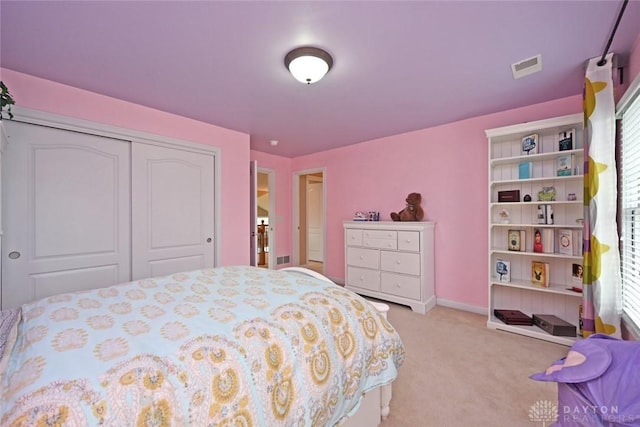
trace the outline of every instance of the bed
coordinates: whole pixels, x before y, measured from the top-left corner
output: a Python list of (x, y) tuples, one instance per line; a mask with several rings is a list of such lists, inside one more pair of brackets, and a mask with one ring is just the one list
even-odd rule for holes
[(369, 301), (306, 269), (271, 270), (245, 266), (232, 266), (181, 273), (82, 292), (58, 295), (23, 305), (19, 311), (3, 312), (6, 339), (0, 363), (0, 426), (54, 425), (63, 426), (105, 425), (216, 426), (350, 426), (377, 425), (389, 409), (390, 387), (404, 358), (404, 346), (396, 330)]

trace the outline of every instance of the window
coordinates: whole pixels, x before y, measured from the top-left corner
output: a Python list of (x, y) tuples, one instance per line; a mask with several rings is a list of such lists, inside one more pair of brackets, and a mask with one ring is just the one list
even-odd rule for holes
[(619, 104), (618, 115), (621, 120), (621, 138), (619, 172), (620, 176), (621, 236), (622, 301), (623, 309), (623, 316), (634, 324), (635, 334), (640, 330), (640, 74), (634, 81)]

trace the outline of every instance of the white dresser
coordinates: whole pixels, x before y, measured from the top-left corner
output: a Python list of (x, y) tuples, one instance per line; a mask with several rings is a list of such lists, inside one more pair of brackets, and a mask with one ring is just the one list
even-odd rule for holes
[(345, 240), (345, 286), (356, 293), (409, 306), (415, 311), (423, 314), (436, 305), (436, 299), (434, 289), (434, 222), (402, 222), (384, 221), (380, 222), (356, 221), (346, 221), (343, 223)]

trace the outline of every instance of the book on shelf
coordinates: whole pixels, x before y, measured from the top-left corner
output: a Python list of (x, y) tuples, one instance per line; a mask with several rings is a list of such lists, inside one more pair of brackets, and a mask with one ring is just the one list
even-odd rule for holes
[(557, 172), (557, 176), (568, 176), (572, 175), (574, 167), (573, 162), (573, 154), (563, 154), (556, 157)]
[(508, 250), (513, 251), (526, 251), (526, 230), (508, 230)]
[(562, 151), (573, 150), (573, 142), (575, 138), (576, 133), (576, 129), (571, 129), (560, 132), (559, 135), (558, 150)]
[(544, 205), (545, 207), (545, 216), (546, 224), (550, 225), (554, 223), (554, 219), (553, 206), (551, 205)]
[(555, 235), (555, 231), (550, 228), (543, 228), (542, 231), (543, 253), (554, 253)]
[(534, 228), (533, 231), (533, 251), (535, 252), (542, 253), (544, 250), (544, 245), (542, 236), (543, 230), (539, 228)]
[(582, 337), (583, 333), (583, 305), (581, 304), (579, 304), (578, 311), (578, 336)]
[(501, 259), (497, 259), (495, 265), (495, 272), (497, 277), (499, 281), (504, 282), (511, 282), (511, 270), (510, 261), (505, 260)]
[(537, 210), (537, 220), (538, 224), (553, 224), (553, 209), (552, 205), (538, 205)]
[(573, 248), (573, 255), (576, 256), (582, 256), (583, 254), (583, 232), (582, 228), (577, 230), (573, 230), (573, 239), (574, 243)]
[(534, 234), (533, 251), (540, 253), (554, 253), (554, 246), (555, 234), (553, 229), (547, 228), (534, 228)]
[(513, 325), (522, 325), (533, 326), (533, 319), (529, 316), (522, 312), (518, 310), (506, 309), (494, 309), (494, 314), (496, 318), (500, 320), (506, 324)]
[(533, 177), (533, 163), (529, 161), (524, 161), (526, 162), (520, 162), (518, 168), (519, 166), (519, 179), (528, 179)]
[(573, 231), (568, 229), (558, 229), (558, 253), (566, 255), (574, 255), (574, 240)]
[(545, 287), (549, 287), (549, 276), (550, 272), (549, 268), (549, 264), (544, 262), (538, 261), (532, 261), (531, 266), (531, 281), (535, 284)]
[(535, 133), (533, 134), (527, 135), (522, 138), (522, 154), (537, 154), (539, 151), (539, 135)]
[(546, 224), (546, 205), (538, 205), (537, 208), (537, 216), (538, 224)]
[(571, 281), (572, 285), (571, 290), (578, 292), (583, 292), (583, 265), (576, 263), (572, 263), (572, 274)]

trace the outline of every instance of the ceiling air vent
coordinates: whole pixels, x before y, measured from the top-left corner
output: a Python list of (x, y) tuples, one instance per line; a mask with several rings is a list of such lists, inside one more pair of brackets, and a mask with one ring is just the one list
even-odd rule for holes
[(542, 70), (542, 62), (541, 55), (537, 55), (537, 56), (523, 60), (517, 63), (512, 64), (511, 66), (514, 78), (517, 79)]

